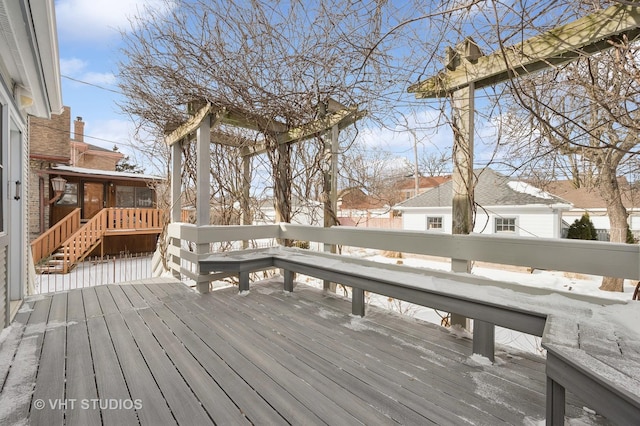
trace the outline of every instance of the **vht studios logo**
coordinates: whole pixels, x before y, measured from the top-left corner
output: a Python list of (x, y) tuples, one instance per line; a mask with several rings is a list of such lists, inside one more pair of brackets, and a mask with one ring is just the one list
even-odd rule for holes
[(95, 398), (91, 399), (36, 399), (33, 403), (33, 407), (38, 410), (47, 408), (53, 410), (79, 409), (86, 410), (98, 410), (140, 410), (143, 405), (141, 399), (102, 399)]

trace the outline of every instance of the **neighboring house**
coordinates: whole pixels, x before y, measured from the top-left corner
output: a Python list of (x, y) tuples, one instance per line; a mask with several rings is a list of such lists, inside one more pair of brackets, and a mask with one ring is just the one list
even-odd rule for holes
[[(324, 207), (321, 202), (304, 199), (299, 197), (293, 196), (291, 202), (291, 218), (290, 222), (294, 224), (319, 226), (323, 225), (324, 219)], [(275, 223), (275, 215), (274, 199), (269, 198), (257, 201), (257, 208), (253, 213), (253, 224), (268, 224)]]
[(0, 329), (6, 327), (27, 290), (28, 272), (27, 218), (30, 207), (27, 202), (29, 177), (28, 170), (28, 123), (31, 117), (49, 118), (52, 113), (60, 113), (62, 106), (59, 58), (53, 0), (0, 0), (0, 14), (2, 18), (2, 36), (0, 40), (0, 136), (1, 140), (0, 159)]
[[(610, 224), (607, 212), (606, 203), (600, 194), (599, 189), (592, 187), (584, 187), (576, 188), (572, 181), (554, 181), (545, 186), (546, 190), (572, 203), (573, 207), (569, 211), (563, 212), (563, 218), (567, 227), (572, 224), (575, 220), (580, 218), (584, 213), (588, 213), (591, 221), (599, 232), (599, 239), (608, 241), (608, 232), (610, 228)], [(622, 199), (623, 203), (626, 208), (629, 215), (628, 222), (631, 230), (636, 234), (640, 233), (640, 188), (634, 185), (629, 184), (625, 177), (618, 177), (618, 184), (621, 191)]]
[(415, 187), (415, 177), (410, 177), (404, 178), (398, 182), (397, 187), (398, 192), (400, 192), (403, 200), (407, 200), (414, 197), (419, 194), (423, 193), (430, 189), (440, 185), (452, 179), (450, 175), (446, 175), (444, 176), (420, 176), (418, 179), (418, 194), (416, 194)]
[[(34, 118), (30, 123), (30, 151), (29, 232), (35, 263), (48, 259), (53, 251), (66, 246), (66, 239), (62, 238), (53, 244), (49, 243), (51, 233), (58, 235), (57, 227), (68, 229), (73, 222), (73, 227), (92, 226), (102, 235), (98, 239), (86, 245), (85, 253), (79, 254), (78, 261), (90, 254), (110, 254), (147, 252), (155, 250), (159, 228), (156, 195), (155, 187), (163, 180), (155, 176), (115, 171), (117, 163), (124, 158), (123, 154), (86, 143), (84, 139), (84, 123), (79, 116), (74, 122), (73, 138), (70, 137), (70, 109), (65, 106), (61, 114), (54, 114), (49, 118)], [(41, 270), (49, 272), (58, 272), (54, 267), (55, 257)], [(119, 216), (107, 223), (103, 216), (110, 213), (105, 208)], [(63, 187), (58, 191), (53, 187), (57, 183)], [(74, 266), (70, 264), (65, 270)]]
[[(474, 233), (496, 234), (552, 238), (561, 238), (562, 213), (571, 209), (571, 204), (563, 199), (534, 187), (524, 182), (500, 174), (490, 169), (485, 169), (474, 172), (478, 178), (475, 189), (476, 215)], [(452, 233), (452, 212), (453, 182), (449, 181), (394, 207), (403, 213), (403, 229), (438, 231)]]
[(338, 211), (337, 215), (339, 218), (344, 217), (356, 218), (379, 217), (390, 217), (391, 211), (391, 207), (386, 201), (369, 195), (359, 188), (349, 188), (339, 192), (337, 206)]

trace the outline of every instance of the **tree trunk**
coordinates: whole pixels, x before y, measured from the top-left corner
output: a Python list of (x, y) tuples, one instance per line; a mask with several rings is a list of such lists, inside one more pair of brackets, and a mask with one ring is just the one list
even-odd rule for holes
[[(599, 186), (601, 195), (606, 203), (608, 216), (610, 223), (610, 242), (619, 243), (626, 243), (626, 238), (628, 225), (627, 220), (628, 215), (625, 207), (622, 202), (620, 191), (614, 168), (607, 167), (607, 164), (600, 168), (600, 173)], [(606, 291), (611, 291), (622, 292), (624, 285), (624, 279), (613, 277), (603, 277), (600, 289)]]

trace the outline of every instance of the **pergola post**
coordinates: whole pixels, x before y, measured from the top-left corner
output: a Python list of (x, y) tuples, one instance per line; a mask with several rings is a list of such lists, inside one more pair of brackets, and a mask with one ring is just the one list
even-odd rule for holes
[[(211, 115), (208, 113), (200, 123), (196, 133), (196, 156), (197, 162), (196, 171), (197, 175), (196, 180), (196, 191), (197, 195), (196, 206), (196, 225), (201, 226), (210, 225), (210, 141)], [(199, 293), (209, 293), (209, 283), (208, 274), (201, 274), (198, 266), (196, 286)], [(209, 252), (209, 243), (198, 243), (196, 246), (196, 254), (201, 255)]]
[[(454, 164), (452, 176), (453, 191), (452, 210), (452, 234), (469, 234), (473, 229), (473, 191), (474, 183), (473, 164), (474, 130), (474, 86), (471, 82), (469, 85), (452, 93), (452, 124), (454, 136), (453, 155)], [(472, 268), (469, 260), (451, 258), (451, 268), (453, 272), (470, 273)], [(451, 312), (451, 325), (459, 325), (469, 330), (469, 320), (465, 317)]]
[[(328, 143), (325, 137), (324, 146), (326, 168), (324, 174), (325, 195), (323, 217), (323, 223), (325, 228), (333, 226), (337, 224), (337, 178), (338, 160), (339, 138), (339, 129), (338, 125), (331, 126), (331, 138)], [(323, 284), (323, 290), (335, 292), (336, 284), (324, 279)], [(324, 244), (324, 252), (337, 253), (337, 246), (334, 244)]]
[[(179, 141), (171, 145), (171, 194), (170, 221), (173, 223), (181, 221), (181, 190), (182, 182), (181, 175), (182, 145)], [(180, 248), (181, 242), (179, 238), (172, 238), (169, 242), (170, 245)], [(172, 263), (180, 265), (181, 261), (179, 256), (172, 255)], [(180, 279), (180, 273), (177, 269), (172, 269), (172, 275), (176, 278)]]
[[(251, 167), (251, 156), (246, 148), (241, 149), (241, 157), (243, 173), (242, 174), (242, 195), (240, 200), (241, 216), (241, 225), (251, 225), (250, 204), (249, 202), (250, 198), (250, 189)], [(243, 249), (247, 249), (249, 246), (248, 240), (243, 240), (242, 245)]]

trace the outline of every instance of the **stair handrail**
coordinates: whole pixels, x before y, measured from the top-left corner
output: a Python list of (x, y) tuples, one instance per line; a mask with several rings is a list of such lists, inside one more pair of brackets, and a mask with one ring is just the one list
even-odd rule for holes
[(109, 230), (130, 229), (144, 229), (151, 228), (158, 229), (162, 228), (162, 211), (158, 209), (142, 208), (119, 208), (105, 208), (101, 210), (63, 243), (61, 248), (63, 253), (63, 273), (68, 273), (71, 268), (79, 262), (83, 260), (102, 238), (106, 235)]
[(61, 248), (63, 253), (63, 273), (67, 274), (72, 267), (87, 256), (89, 251), (104, 236), (107, 226), (106, 222), (108, 209), (102, 209), (92, 218), (63, 243)]
[(80, 228), (80, 216), (81, 208), (76, 208), (30, 243), (34, 265), (51, 254), (56, 250), (72, 235)]

